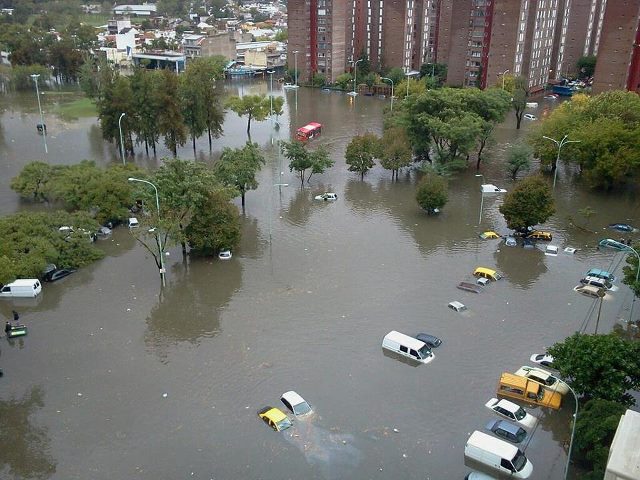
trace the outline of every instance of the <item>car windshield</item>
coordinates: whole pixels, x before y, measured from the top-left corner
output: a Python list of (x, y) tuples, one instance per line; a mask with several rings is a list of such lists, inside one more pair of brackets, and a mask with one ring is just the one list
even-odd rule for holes
[(523, 453), (522, 451), (518, 450), (518, 451), (512, 461), (514, 467), (516, 471), (521, 471), (524, 467), (525, 466), (527, 461), (526, 457)]
[(280, 431), (285, 430), (293, 425), (290, 419), (289, 418), (285, 418), (278, 422), (277, 421), (278, 430)]
[(312, 411), (311, 410), (310, 406), (305, 402), (304, 402), (294, 406), (293, 410), (296, 415), (304, 415)]
[(527, 433), (524, 429), (520, 428), (519, 428), (515, 436), (516, 438), (517, 443), (518, 443), (522, 442), (525, 438), (527, 434)]
[(522, 420), (527, 415), (525, 410), (521, 407), (514, 412), (514, 415), (517, 420)]
[(418, 350), (420, 357), (420, 358), (424, 359), (427, 358), (432, 355), (431, 349), (425, 344), (423, 347)]

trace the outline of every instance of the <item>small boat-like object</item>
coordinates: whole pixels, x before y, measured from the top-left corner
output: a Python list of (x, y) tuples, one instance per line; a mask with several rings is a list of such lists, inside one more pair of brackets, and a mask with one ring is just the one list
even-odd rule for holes
[(297, 89), (300, 87), (296, 84), (286, 83), (283, 85), (283, 89), (288, 90), (292, 90)]
[(460, 282), (457, 286), (457, 288), (463, 290), (475, 293), (480, 293), (483, 291), (483, 287), (479, 285), (473, 283), (467, 282)]
[(28, 329), (26, 325), (13, 325), (10, 330), (6, 332), (8, 338), (13, 338), (27, 335)]

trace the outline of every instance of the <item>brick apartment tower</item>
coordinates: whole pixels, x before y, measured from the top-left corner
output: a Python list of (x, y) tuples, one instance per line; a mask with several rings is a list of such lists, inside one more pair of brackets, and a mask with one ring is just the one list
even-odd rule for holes
[(595, 94), (608, 90), (623, 89), (640, 93), (640, 0), (609, 0), (606, 5), (598, 49), (598, 56), (592, 89)]
[(554, 79), (559, 79), (563, 77), (575, 76), (578, 72), (576, 66), (578, 60), (584, 56), (593, 56), (597, 54), (604, 12), (607, 0), (564, 0), (570, 3), (570, 10), (566, 27), (566, 37), (561, 49), (560, 55), (557, 61), (553, 61), (552, 65), (556, 65), (550, 77)]

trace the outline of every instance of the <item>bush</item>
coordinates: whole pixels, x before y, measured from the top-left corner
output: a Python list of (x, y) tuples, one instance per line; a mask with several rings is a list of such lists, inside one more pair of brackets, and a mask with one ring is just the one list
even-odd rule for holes
[(428, 172), (421, 180), (416, 193), (416, 198), (418, 205), (429, 213), (437, 213), (437, 210), (441, 209), (448, 201), (448, 188), (446, 179), (432, 172)]

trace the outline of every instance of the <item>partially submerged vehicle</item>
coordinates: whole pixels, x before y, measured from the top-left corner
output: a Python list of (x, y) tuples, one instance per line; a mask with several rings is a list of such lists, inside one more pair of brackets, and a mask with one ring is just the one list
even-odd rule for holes
[(457, 286), (458, 289), (475, 293), (481, 293), (484, 289), (479, 285), (473, 283), (467, 282), (460, 282)]

